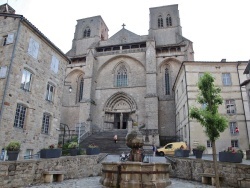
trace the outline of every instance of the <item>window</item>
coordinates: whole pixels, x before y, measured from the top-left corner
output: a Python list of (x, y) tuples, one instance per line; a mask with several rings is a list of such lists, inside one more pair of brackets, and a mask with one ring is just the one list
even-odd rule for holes
[(230, 73), (223, 73), (222, 76), (223, 81), (223, 85), (226, 86), (232, 85), (231, 80), (231, 78)]
[(163, 28), (163, 20), (162, 16), (159, 16), (158, 19), (158, 28)]
[(207, 147), (212, 147), (212, 142), (209, 140), (207, 140)]
[(117, 72), (116, 79), (116, 86), (119, 87), (127, 86), (128, 85), (127, 74), (127, 70), (125, 66), (123, 65), (121, 66), (120, 67)]
[(79, 89), (78, 102), (80, 102), (82, 100), (83, 96), (84, 80), (82, 76), (80, 79), (79, 85)]
[(32, 149), (27, 149), (25, 153), (24, 159), (32, 159), (33, 151)]
[(26, 109), (27, 109), (24, 105), (18, 104), (17, 105), (15, 117), (14, 123), (14, 127), (23, 128), (24, 126), (25, 117), (26, 113)]
[(43, 114), (42, 128), (41, 132), (45, 134), (48, 134), (49, 130), (50, 120), (50, 115), (46, 113)]
[(39, 43), (37, 42), (32, 38), (30, 38), (28, 50), (28, 52), (33, 58), (37, 59), (39, 48)]
[(230, 129), (230, 133), (233, 135), (240, 133), (235, 129), (238, 129), (236, 123), (237, 122), (229, 122)]
[(3, 37), (4, 41), (3, 39), (3, 46), (13, 43), (14, 39), (14, 34), (12, 33), (10, 34), (9, 34)]
[(226, 100), (226, 106), (227, 114), (235, 114), (236, 113), (235, 104), (235, 100)]
[(84, 31), (84, 35), (83, 36), (84, 38), (89, 37), (90, 37), (90, 35), (91, 31), (89, 27), (87, 27)]
[(170, 80), (169, 71), (167, 67), (165, 70), (165, 93), (166, 95), (170, 95)]
[(170, 149), (174, 146), (171, 144), (170, 144), (166, 146), (165, 149)]
[(0, 67), (0, 78), (5, 78), (6, 76), (7, 70), (7, 66), (2, 66), (4, 67)]
[(238, 140), (231, 140), (231, 147), (239, 147), (238, 142)]
[(53, 100), (53, 95), (55, 87), (51, 84), (49, 82), (47, 85), (46, 100), (51, 101)]
[(58, 71), (59, 60), (53, 55), (52, 57), (51, 64), (51, 70), (55, 73), (59, 72)]
[(30, 91), (31, 81), (32, 74), (27, 70), (25, 68), (22, 73), (21, 88), (22, 89), (26, 91)]
[(172, 20), (170, 15), (168, 14), (166, 19), (166, 23), (167, 27), (172, 26)]

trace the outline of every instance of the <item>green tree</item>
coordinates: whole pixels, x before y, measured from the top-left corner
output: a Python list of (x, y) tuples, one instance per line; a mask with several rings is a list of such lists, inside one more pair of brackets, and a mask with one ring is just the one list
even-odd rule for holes
[(215, 143), (216, 139), (220, 138), (220, 133), (223, 132), (227, 128), (228, 122), (226, 118), (218, 113), (218, 109), (219, 105), (221, 105), (223, 101), (222, 97), (220, 95), (221, 89), (218, 87), (214, 85), (215, 78), (209, 73), (206, 73), (199, 79), (198, 84), (199, 93), (197, 97), (197, 102), (204, 105), (206, 107), (204, 108), (198, 108), (194, 106), (190, 108), (190, 116), (192, 119), (196, 119), (204, 128), (205, 126), (205, 132), (208, 137), (212, 143), (212, 147), (214, 167), (216, 182), (216, 187), (218, 188), (220, 187), (219, 180), (219, 176), (217, 166), (216, 148)]

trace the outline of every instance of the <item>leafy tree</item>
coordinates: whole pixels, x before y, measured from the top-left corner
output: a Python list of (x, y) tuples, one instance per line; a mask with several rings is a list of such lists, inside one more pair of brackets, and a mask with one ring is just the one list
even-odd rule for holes
[(212, 147), (214, 167), (216, 182), (216, 188), (220, 187), (219, 180), (219, 176), (217, 166), (216, 148), (215, 144), (215, 140), (219, 138), (220, 137), (220, 133), (225, 131), (224, 130), (227, 128), (228, 122), (226, 118), (218, 113), (218, 109), (219, 105), (221, 105), (223, 101), (222, 97), (220, 95), (221, 89), (218, 87), (214, 85), (215, 78), (209, 73), (206, 73), (199, 79), (198, 84), (199, 93), (197, 97), (197, 102), (204, 105), (205, 103), (205, 108), (198, 108), (194, 106), (190, 108), (190, 116), (192, 119), (196, 119), (204, 128), (205, 126), (205, 132), (208, 137), (212, 143)]

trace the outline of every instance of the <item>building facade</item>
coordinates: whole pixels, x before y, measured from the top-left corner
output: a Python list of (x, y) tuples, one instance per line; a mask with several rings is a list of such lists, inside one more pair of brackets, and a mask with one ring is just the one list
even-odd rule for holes
[(211, 142), (206, 135), (202, 126), (195, 120), (189, 117), (189, 111), (190, 107), (195, 106), (202, 108), (206, 104), (202, 105), (198, 104), (196, 100), (198, 95), (198, 89), (197, 84), (200, 77), (206, 72), (210, 72), (215, 78), (215, 85), (221, 87), (221, 95), (223, 99), (223, 104), (219, 106), (219, 112), (228, 119), (228, 127), (220, 136), (216, 143), (217, 152), (224, 150), (231, 146), (237, 148), (245, 150), (249, 147), (249, 134), (246, 115), (244, 115), (250, 111), (246, 111), (244, 103), (245, 93), (241, 88), (240, 85), (245, 79), (244, 70), (248, 62), (228, 62), (224, 59), (220, 62), (211, 62), (185, 61), (183, 62), (174, 85), (176, 108), (176, 133), (182, 140), (187, 142), (191, 149), (196, 147), (199, 143), (207, 147), (205, 153), (212, 154), (212, 147)]
[(62, 103), (62, 96), (65, 73), (65, 69), (70, 60), (66, 57), (64, 53), (59, 49), (33, 25), (25, 18), (21, 15), (16, 15), (14, 9), (7, 4), (0, 5), (0, 36), (1, 40), (0, 51), (0, 137), (0, 149), (4, 148), (10, 141), (15, 140), (21, 142), (21, 150), (19, 155), (21, 158), (26, 155), (31, 155), (36, 153), (52, 144), (57, 144), (60, 125), (61, 114), (60, 111)]
[(159, 145), (159, 138), (165, 140), (172, 140), (175, 136), (175, 96), (172, 88), (182, 61), (193, 61), (193, 53), (192, 42), (182, 36), (182, 30), (179, 16), (178, 5), (171, 5), (162, 7), (150, 8), (150, 22), (148, 35), (141, 36), (125, 29), (124, 24), (122, 29), (109, 38), (108, 33), (108, 28), (102, 18), (98, 16), (77, 20), (77, 23), (71, 49), (66, 55), (73, 61), (67, 67), (64, 88), (62, 116), (61, 122), (67, 124), (73, 129), (79, 124), (83, 124), (88, 132), (124, 129), (128, 129), (128, 120), (131, 119), (139, 125), (145, 136), (149, 136), (148, 144), (154, 144)]

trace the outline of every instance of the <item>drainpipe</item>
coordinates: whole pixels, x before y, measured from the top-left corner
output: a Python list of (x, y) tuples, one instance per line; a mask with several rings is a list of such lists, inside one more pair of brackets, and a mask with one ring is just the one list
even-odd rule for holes
[(19, 35), (20, 28), (21, 24), (22, 19), (23, 21), (23, 16), (21, 16), (19, 22), (16, 36), (15, 41), (13, 48), (12, 56), (11, 57), (10, 64), (8, 70), (6, 81), (6, 84), (5, 84), (3, 97), (0, 110), (0, 128), (1, 126), (2, 115), (4, 111), (4, 102), (6, 97), (6, 93), (9, 85), (10, 76), (12, 69), (13, 62), (15, 54), (17, 43)]
[(241, 63), (242, 62), (238, 62), (237, 66), (237, 70), (239, 83), (240, 88), (241, 98), (243, 107), (244, 117), (246, 126), (246, 130), (248, 142), (249, 145), (249, 138), (248, 129), (246, 117), (245, 111), (245, 107), (243, 99), (242, 90), (241, 85), (240, 87), (240, 82), (239, 69), (238, 68)]
[(187, 111), (188, 119), (188, 124), (189, 138), (188, 137), (189, 141), (189, 149), (191, 149), (190, 136), (190, 125), (189, 110), (189, 105), (188, 96), (187, 83), (186, 68), (184, 64), (185, 79), (186, 89), (187, 102), (187, 106), (188, 112)]

